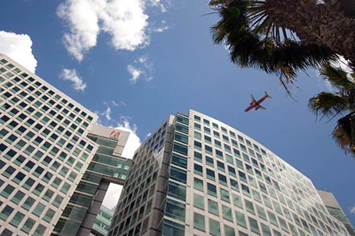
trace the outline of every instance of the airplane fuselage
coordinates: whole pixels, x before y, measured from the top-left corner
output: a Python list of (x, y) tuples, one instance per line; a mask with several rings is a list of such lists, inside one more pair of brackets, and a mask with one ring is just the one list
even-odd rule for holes
[(259, 101), (251, 102), (250, 105), (245, 111), (246, 112), (254, 108), (256, 109), (254, 110), (258, 110), (260, 106), (260, 104), (268, 97), (266, 94), (265, 96), (258, 100)]

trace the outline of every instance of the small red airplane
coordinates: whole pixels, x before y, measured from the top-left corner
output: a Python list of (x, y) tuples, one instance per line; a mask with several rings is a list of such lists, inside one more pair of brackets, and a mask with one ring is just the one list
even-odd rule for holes
[(266, 98), (270, 98), (272, 97), (268, 95), (266, 91), (265, 90), (265, 95), (259, 100), (257, 102), (251, 93), (251, 98), (252, 102), (251, 102), (249, 107), (247, 108), (246, 108), (245, 112), (247, 112), (253, 108), (255, 108), (255, 110), (262, 109), (266, 110), (266, 108), (260, 105)]

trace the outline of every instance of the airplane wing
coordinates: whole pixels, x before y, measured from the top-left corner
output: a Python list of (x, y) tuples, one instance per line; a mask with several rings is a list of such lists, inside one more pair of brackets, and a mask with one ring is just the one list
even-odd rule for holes
[(266, 110), (266, 108), (262, 106), (260, 106), (259, 104), (258, 109), (261, 109)]
[(251, 93), (251, 97), (252, 103), (256, 103), (256, 101), (252, 94)]

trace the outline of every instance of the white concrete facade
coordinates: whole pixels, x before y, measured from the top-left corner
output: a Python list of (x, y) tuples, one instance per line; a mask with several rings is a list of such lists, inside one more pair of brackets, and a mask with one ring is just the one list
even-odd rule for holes
[(97, 145), (86, 137), (87, 133), (99, 117), (61, 92), (5, 55), (0, 54), (0, 233), (13, 233), (13, 235), (50, 235), (55, 225), (97, 149)]

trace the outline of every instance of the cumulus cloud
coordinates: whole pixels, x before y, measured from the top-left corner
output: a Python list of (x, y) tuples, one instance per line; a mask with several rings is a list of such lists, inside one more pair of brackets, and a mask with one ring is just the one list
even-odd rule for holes
[(128, 80), (133, 84), (135, 84), (138, 80), (140, 77), (142, 73), (143, 72), (139, 69), (134, 67), (135, 66), (129, 65), (127, 66), (127, 70), (131, 75), (132, 77)]
[(86, 53), (97, 44), (97, 37), (102, 32), (108, 33), (111, 37), (111, 45), (117, 50), (123, 49), (133, 51), (138, 48), (142, 48), (149, 45), (150, 37), (150, 33), (148, 29), (148, 15), (144, 13), (147, 6), (154, 7), (160, 7), (162, 13), (166, 11), (165, 5), (159, 0), (105, 0), (66, 0), (64, 3), (60, 4), (57, 10), (57, 15), (64, 20), (67, 26), (67, 30), (64, 35), (63, 41), (69, 53), (75, 57), (78, 61), (82, 60), (85, 53)]
[(140, 139), (137, 135), (137, 128), (136, 124), (130, 124), (130, 122), (131, 118), (126, 116), (121, 116), (120, 118), (120, 122), (118, 123), (116, 128), (121, 129), (130, 133), (128, 140), (123, 151), (122, 156), (126, 158), (132, 159), (136, 150), (140, 145), (141, 143)]
[(37, 61), (32, 53), (32, 41), (29, 35), (23, 34), (18, 34), (10, 32), (0, 31), (0, 53), (5, 54), (26, 68), (30, 71), (34, 73), (37, 66)]
[(72, 82), (73, 82), (73, 87), (75, 90), (79, 90), (84, 91), (87, 86), (83, 81), (78, 75), (76, 70), (75, 69), (69, 70), (71, 69), (63, 69), (60, 75), (60, 77), (64, 80), (68, 80)]
[(148, 82), (152, 80), (153, 79), (152, 74), (153, 68), (153, 64), (149, 62), (149, 59), (147, 55), (145, 55), (138, 58), (138, 59), (133, 62), (133, 65), (131, 64), (127, 66), (127, 71), (130, 73), (131, 77), (129, 80), (132, 84), (134, 84), (141, 78)]

